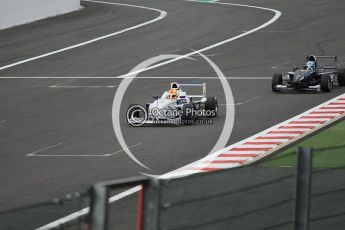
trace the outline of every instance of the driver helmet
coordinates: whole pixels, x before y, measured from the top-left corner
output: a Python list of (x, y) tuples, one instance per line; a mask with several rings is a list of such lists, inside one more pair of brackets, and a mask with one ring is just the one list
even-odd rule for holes
[(171, 85), (171, 89), (181, 90), (180, 89), (180, 87), (178, 83), (176, 82), (172, 82)]
[(317, 60), (317, 59), (315, 55), (311, 55), (307, 57), (307, 61), (312, 61), (316, 62)]
[(315, 69), (316, 66), (314, 61), (308, 61), (306, 64), (306, 68), (309, 70), (311, 70)]
[(168, 92), (168, 98), (171, 99), (177, 99), (178, 95), (177, 94), (177, 90), (175, 89), (170, 89)]

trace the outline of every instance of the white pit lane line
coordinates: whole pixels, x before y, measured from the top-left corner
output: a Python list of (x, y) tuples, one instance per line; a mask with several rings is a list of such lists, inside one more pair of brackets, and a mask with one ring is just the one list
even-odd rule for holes
[[(234, 105), (236, 106), (245, 104), (256, 100), (260, 98), (262, 96), (258, 96), (251, 98), (245, 101), (236, 103)], [(231, 104), (217, 104), (223, 106), (227, 106)]]
[(125, 29), (112, 33), (108, 34), (83, 42), (70, 46), (57, 50), (43, 54), (14, 63), (0, 67), (0, 71), (3, 70), (16, 66), (36, 60), (40, 59), (56, 54), (70, 50), (97, 42), (126, 32), (139, 28), (158, 21), (166, 17), (167, 13), (167, 12), (159, 9), (141, 6), (128, 4), (109, 2), (100, 1), (92, 0), (84, 0), (82, 1), (104, 4), (116, 5), (125, 6), (139, 8), (159, 12), (160, 14), (159, 16), (151, 20), (145, 22)]
[(97, 85), (89, 85), (91, 86), (83, 85), (69, 85), (71, 86), (67, 85), (68, 86), (63, 85), (61, 86), (50, 86), (50, 88), (98, 88), (96, 89), (105, 88), (114, 88), (118, 86), (119, 85), (109, 85), (105, 86)]
[[(117, 151), (111, 153), (107, 153), (89, 154), (38, 154), (38, 153), (55, 147), (59, 146), (63, 144), (62, 142), (46, 147), (30, 153), (25, 155), (28, 157), (109, 157), (117, 154), (121, 152), (125, 151), (125, 149), (121, 149)], [(138, 143), (127, 147), (128, 149), (133, 148), (137, 146), (142, 144), (143, 143)]]
[[(8, 76), (0, 76), (0, 79), (71, 79), (75, 80), (80, 79), (129, 79), (134, 78), (134, 80), (143, 79), (199, 79), (214, 80), (218, 80), (220, 79), (216, 77), (202, 76), (176, 76), (178, 77), (170, 76), (142, 76), (135, 78), (132, 76), (126, 76), (123, 75), (119, 76), (102, 76), (98, 77), (80, 76), (65, 76), (61, 77), (61, 76), (57, 77), (37, 76), (27, 76), (23, 77), (23, 76), (18, 77)], [(272, 77), (248, 77), (244, 76), (242, 77), (238, 76), (235, 76), (231, 77), (225, 77), (225, 79), (232, 80), (272, 80)], [(48, 87), (55, 87), (55, 85), (54, 85)], [(58, 85), (63, 84), (63, 82), (58, 84)], [(43, 87), (47, 87), (45, 86), (40, 86)]]
[(284, 62), (270, 68), (275, 69), (288, 68), (284, 66), (292, 61), (286, 61)]
[[(210, 4), (221, 4), (240, 7), (245, 7), (258, 9), (273, 12), (274, 16), (270, 20), (263, 24), (253, 29), (233, 37), (214, 44), (201, 49), (181, 56), (149, 67), (135, 72), (117, 77), (117, 78), (121, 78), (130, 77), (133, 75), (152, 69), (168, 64), (172, 63), (177, 61), (191, 56), (208, 50), (222, 45), (238, 39), (248, 35), (268, 26), (276, 21), (281, 16), (281, 12), (277, 10), (273, 9), (256, 6), (237, 4), (217, 2), (207, 3)], [(72, 214), (71, 214), (39, 228), (36, 230), (47, 230), (58, 227), (59, 225), (63, 224), (80, 217), (88, 213), (90, 208), (85, 208)], [(128, 196), (137, 192), (141, 189), (141, 186), (137, 186), (130, 189), (119, 194), (109, 198), (109, 202), (112, 203), (118, 200)], [(175, 171), (168, 173), (161, 176), (162, 177), (167, 176), (171, 173), (175, 173)]]
[(29, 153), (25, 155), (29, 157), (32, 156), (37, 156), (36, 154), (43, 151), (56, 147), (63, 144), (64, 143), (60, 142), (59, 143), (49, 146), (45, 147), (30, 153)]
[(67, 83), (70, 83), (78, 79), (72, 79), (67, 81), (65, 81), (54, 85), (48, 86), (51, 88), (114, 88), (118, 86), (119, 85), (67, 85)]
[(52, 88), (57, 87), (58, 87), (67, 83), (69, 83), (74, 81), (77, 79), (72, 79), (62, 82), (59, 83), (54, 85), (48, 86), (50, 87), (54, 87)]

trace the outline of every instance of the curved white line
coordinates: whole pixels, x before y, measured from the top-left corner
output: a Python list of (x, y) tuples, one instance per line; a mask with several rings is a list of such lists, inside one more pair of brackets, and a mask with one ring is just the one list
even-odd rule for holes
[(208, 155), (213, 153), (214, 152), (218, 151), (226, 146), (229, 139), (232, 133), (235, 117), (235, 107), (234, 100), (231, 88), (225, 76), (218, 66), (205, 55), (201, 53), (198, 54), (203, 57), (209, 64), (214, 70), (217, 74), (221, 83), (225, 96), (225, 100), (227, 105), (226, 108), (226, 115), (222, 131), (219, 137), (217, 142), (212, 149), (208, 154)]
[(92, 0), (84, 0), (84, 1), (96, 3), (115, 5), (126, 6), (138, 8), (155, 11), (160, 13), (161, 14), (157, 17), (153, 19), (137, 25), (128, 28), (99, 37), (83, 42), (70, 46), (57, 50), (40, 55), (30, 58), (17, 62), (7, 65), (0, 67), (0, 71), (6, 69), (22, 64), (46, 57), (73, 49), (93, 43), (111, 37), (130, 31), (158, 21), (166, 17), (167, 13), (167, 12), (159, 9), (141, 6), (128, 4), (118, 3), (100, 1)]
[[(223, 41), (217, 43), (199, 50), (180, 56), (171, 60), (167, 61), (151, 66), (136, 73), (134, 72), (128, 73), (130, 74), (126, 76), (134, 75), (147, 70), (151, 69), (177, 61), (190, 56), (216, 47), (222, 45), (240, 38), (255, 32), (266, 27), (271, 24), (275, 22), (281, 16), (281, 12), (277, 10), (273, 9), (255, 6), (238, 4), (227, 3), (217, 2), (210, 3), (211, 4), (221, 4), (253, 8), (274, 12), (275, 14), (273, 18), (260, 26), (241, 34)], [(85, 207), (85, 210), (81, 210), (79, 214), (78, 212), (71, 214), (74, 218), (68, 218), (64, 219), (64, 218), (57, 220), (43, 227), (39, 228), (39, 230), (48, 230), (70, 221), (88, 213), (88, 209), (87, 211)], [(139, 191), (139, 187), (137, 186), (127, 191), (126, 195), (121, 197), (122, 198), (132, 194)], [(115, 202), (119, 199), (114, 199)], [(167, 173), (161, 176), (169, 174)], [(172, 171), (175, 172), (176, 170)], [(122, 77), (124, 76), (119, 76)]]
[[(142, 72), (160, 67), (161, 66), (169, 64), (185, 58), (188, 58), (193, 55), (200, 54), (205, 51), (230, 42), (248, 35), (268, 26), (276, 21), (281, 16), (281, 12), (277, 10), (268, 8), (239, 4), (228, 3), (218, 2), (208, 2), (206, 3), (230, 5), (235, 6), (246, 7), (260, 9), (270, 11), (276, 13), (270, 20), (263, 24), (253, 29), (233, 37), (214, 44), (198, 50), (188, 53), (184, 55), (180, 55), (172, 59), (158, 63), (159, 64), (153, 64), (145, 68), (140, 69), (136, 68), (140, 66), (138, 66), (128, 73), (124, 75), (118, 76), (118, 78), (125, 78), (122, 82), (127, 79), (134, 79), (136, 75)], [(120, 102), (124, 93), (123, 90), (120, 92), (116, 91), (116, 95), (121, 95), (121, 98), (117, 99), (115, 98), (113, 104), (113, 125), (115, 133), (122, 147), (125, 146), (125, 142), (123, 138), (121, 130), (118, 126), (119, 126), (119, 105), (115, 105), (115, 101)], [(221, 134), (221, 137), (216, 144), (209, 154), (209, 155), (213, 154), (212, 151), (216, 152), (220, 149), (226, 135), (224, 128)], [(161, 176), (161, 178), (167, 178), (170, 176), (175, 176), (177, 171), (179, 171), (195, 163), (196, 162), (191, 163), (178, 169), (172, 171)], [(139, 164), (144, 167), (147, 168), (147, 167), (137, 160), (132, 154), (127, 152), (128, 155)], [(212, 68), (218, 73), (218, 68), (215, 64), (211, 64)], [(203, 56), (207, 61), (211, 61), (207, 57)], [(122, 88), (120, 83), (119, 89)], [(220, 77), (221, 80), (225, 78)], [(116, 118), (114, 118), (114, 113)]]
[(132, 72), (122, 75), (118, 76), (118, 78), (123, 78), (138, 74), (142, 72), (160, 67), (177, 61), (197, 54), (217, 47), (238, 39), (248, 35), (264, 28), (275, 22), (281, 16), (281, 12), (277, 10), (269, 8), (255, 6), (239, 4), (228, 3), (218, 2), (206, 2), (209, 4), (221, 4), (234, 6), (245, 7), (253, 8), (258, 9), (274, 12), (275, 14), (270, 20), (259, 26), (255, 28), (235, 36), (228, 39), (224, 40), (203, 48), (180, 56), (173, 59), (156, 64), (143, 69)]
[[(226, 102), (226, 113), (222, 131), (216, 143), (207, 155), (213, 154), (215, 152), (219, 151), (225, 147), (231, 135), (234, 123), (235, 115), (235, 107), (234, 100), (231, 88), (228, 81), (223, 73), (215, 63), (207, 57), (201, 53), (198, 54), (213, 68), (213, 69), (217, 75), (219, 80), (221, 83), (223, 89)], [(161, 178), (162, 179), (170, 177), (170, 173), (158, 176), (157, 175), (153, 175), (142, 173), (141, 174), (148, 176)]]
[[(213, 68), (219, 79), (222, 85), (223, 90), (225, 95), (225, 99), (228, 106), (226, 106), (226, 113), (225, 120), (221, 134), (218, 140), (212, 149), (208, 154), (212, 154), (212, 153), (221, 149), (225, 147), (231, 135), (234, 122), (235, 110), (234, 105), (234, 101), (232, 91), (228, 82), (226, 78), (222, 72), (217, 66), (217, 65), (204, 55), (200, 53), (198, 53), (201, 57), (205, 59), (208, 64)], [(135, 74), (132, 78), (124, 78), (121, 82), (115, 94), (113, 102), (112, 115), (113, 127), (115, 135), (119, 143), (124, 150), (131, 159), (144, 168), (150, 169), (138, 160), (127, 146), (122, 133), (120, 121), (120, 111), (123, 97), (127, 89), (136, 76)], [(131, 70), (134, 72), (139, 69), (142, 69), (146, 67), (162, 61), (168, 59), (179, 57), (179, 55), (172, 54), (168, 55), (162, 55), (155, 57), (149, 59), (140, 63)], [(185, 58), (194, 59), (189, 57)]]
[[(131, 82), (133, 81), (136, 75), (132, 76), (134, 77), (128, 78), (124, 78), (121, 82), (116, 91), (113, 102), (112, 111), (112, 118), (114, 133), (120, 145), (124, 150), (129, 157), (135, 162), (141, 166), (147, 169), (149, 169), (150, 168), (146, 166), (135, 157), (133, 153), (129, 150), (122, 134), (120, 119), (120, 113), (121, 103), (124, 95)], [(176, 55), (173, 54), (169, 55), (162, 55), (155, 57), (151, 58), (140, 63), (132, 69), (130, 73), (133, 72), (137, 72), (137, 70), (143, 69), (160, 61), (161, 61), (178, 57), (180, 55)], [(185, 58), (191, 59), (193, 59), (189, 57)]]

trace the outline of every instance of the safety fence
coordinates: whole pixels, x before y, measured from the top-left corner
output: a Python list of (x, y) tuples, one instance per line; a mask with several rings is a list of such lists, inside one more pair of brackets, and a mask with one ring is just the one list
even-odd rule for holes
[[(260, 229), (304, 229), (321, 230), (328, 229), (337, 230), (345, 229), (345, 165), (334, 168), (312, 168), (312, 157), (311, 149), (301, 149), (297, 165), (275, 167), (259, 163), (225, 170), (196, 174), (187, 177), (166, 179), (144, 177), (103, 182), (95, 184), (87, 193), (78, 193), (47, 202), (25, 207), (0, 212), (0, 229), (7, 230), (45, 229), (86, 230), (135, 230), (187, 230), (192, 229), (209, 230), (235, 229), (239, 230)], [(77, 212), (78, 215), (51, 228), (39, 228), (45, 225)], [(134, 187), (138, 191), (129, 196), (117, 196)], [(91, 211), (79, 212), (90, 206)]]
[(155, 178), (145, 179), (141, 178), (124, 181), (110, 181), (98, 184), (93, 187), (91, 214), (91, 230), (118, 229), (131, 229), (118, 226), (116, 222), (110, 223), (115, 215), (108, 212), (108, 192), (122, 186), (130, 186), (141, 185), (142, 188), (138, 196), (138, 224), (137, 229), (163, 230), (214, 229), (218, 230), (227, 229), (239, 229), (243, 230), (250, 229), (329, 229), (336, 230), (345, 229), (345, 165), (341, 167), (324, 169), (320, 168), (312, 168), (312, 154), (311, 149), (301, 149), (298, 158), (298, 163), (296, 167), (291, 166), (271, 167), (260, 164), (251, 165), (209, 173), (203, 173), (181, 178), (162, 180)]

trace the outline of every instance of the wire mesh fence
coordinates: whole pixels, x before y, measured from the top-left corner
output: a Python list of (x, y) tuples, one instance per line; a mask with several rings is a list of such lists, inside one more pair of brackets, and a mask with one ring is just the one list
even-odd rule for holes
[[(138, 193), (135, 193), (130, 196), (126, 196), (114, 202), (110, 203), (108, 209), (108, 230), (131, 229), (135, 230), (137, 226), (138, 214)], [(110, 191), (109, 197), (113, 197), (124, 191), (115, 189)], [(126, 187), (125, 189), (131, 189)]]
[(293, 225), (294, 195), (295, 193), (295, 168), (273, 168), (254, 166), (243, 167), (210, 174), (201, 174), (185, 178), (171, 180), (163, 182), (162, 187), (161, 220), (160, 229), (168, 230), (189, 229), (255, 229), (291, 229)]
[(338, 230), (345, 229), (345, 165), (342, 167), (324, 169), (316, 168), (315, 167), (312, 177), (311, 210), (310, 223), (310, 229), (314, 230), (331, 229)]
[[(297, 175), (297, 168), (294, 164), (274, 166), (259, 163), (210, 173), (203, 173), (181, 178), (175, 178), (168, 180), (160, 180), (159, 195), (159, 203), (156, 207), (159, 211), (159, 220), (156, 228), (148, 228), (143, 224), (140, 229), (180, 230), (197, 229), (206, 230), (239, 229), (243, 230), (292, 229), (308, 229), (306, 228), (298, 228), (296, 224), (299, 217), (297, 210), (300, 196), (297, 190), (297, 181), (302, 177)], [(311, 184), (310, 203), (307, 214), (308, 218), (306, 222), (312, 230), (322, 230), (326, 229), (339, 230), (345, 229), (345, 166), (321, 168), (317, 163), (311, 169)], [(113, 222), (108, 229), (120, 229), (115, 227), (119, 225)], [(144, 200), (144, 206), (154, 204), (149, 200)], [(126, 227), (121, 229), (135, 229), (134, 225), (130, 228)], [(133, 202), (138, 202), (136, 196)], [(144, 195), (146, 189), (144, 185)], [(307, 154), (311, 154), (310, 150)]]
[[(153, 179), (143, 178), (130, 182), (123, 180), (114, 184), (105, 182), (101, 186), (108, 187), (105, 200), (114, 200), (107, 204), (106, 218), (107, 222), (105, 229), (111, 230), (148, 229), (145, 225), (138, 224), (142, 210), (144, 212), (143, 216), (149, 217), (148, 221), (152, 220), (146, 211), (156, 209), (158, 218), (156, 229), (165, 230), (187, 230), (191, 229), (206, 230), (210, 229), (215, 230), (230, 229), (251, 230), (295, 229), (297, 171), (296, 164), (279, 166), (258, 163), (241, 167), (208, 173), (195, 174), (187, 177), (164, 180), (158, 180), (156, 197), (150, 196), (141, 196), (137, 193), (117, 199), (112, 198), (136, 185), (140, 184), (144, 186), (144, 195), (148, 190), (148, 186)], [(311, 230), (322, 230), (326, 229), (339, 230), (345, 229), (345, 165), (335, 167), (319, 168), (319, 166), (312, 168), (311, 202), (309, 224)], [(69, 194), (63, 198), (19, 208), (0, 212), (0, 230), (27, 230), (36, 229), (56, 220), (62, 218), (89, 206), (89, 192)], [(91, 220), (82, 214), (79, 218), (75, 218), (53, 229), (75, 230), (86, 229), (84, 223)], [(150, 210), (144, 207), (150, 205)]]

